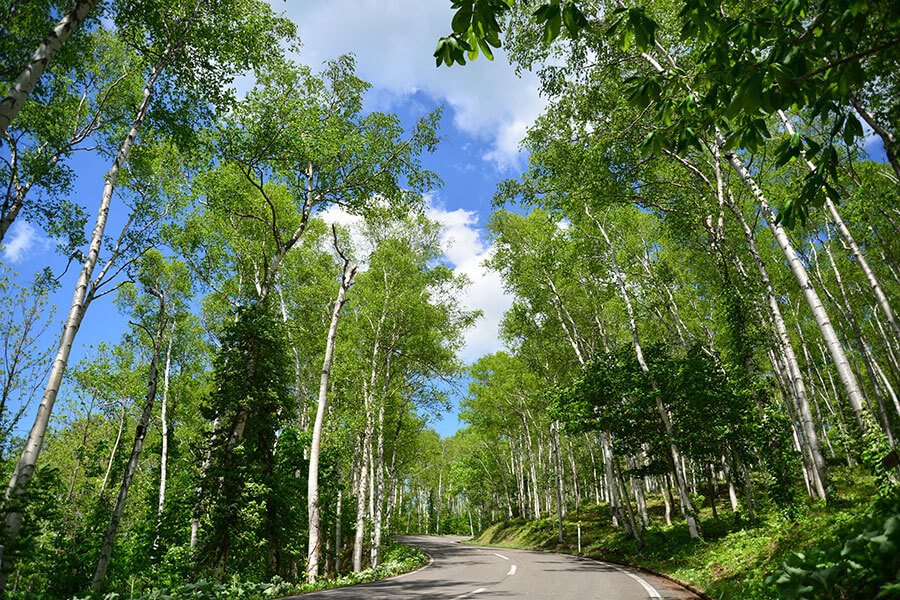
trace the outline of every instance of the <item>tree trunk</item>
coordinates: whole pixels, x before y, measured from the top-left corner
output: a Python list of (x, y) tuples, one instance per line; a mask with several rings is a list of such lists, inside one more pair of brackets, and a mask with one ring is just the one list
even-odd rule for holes
[(98, 4), (98, 0), (75, 0), (64, 14), (62, 18), (49, 34), (43, 39), (23, 71), (12, 85), (4, 99), (0, 103), (0, 137), (3, 137), (12, 121), (22, 107), (49, 64), (72, 33)]
[(611, 435), (607, 432), (601, 431), (600, 435), (601, 439), (601, 448), (608, 501), (610, 508), (612, 522), (614, 527), (618, 527), (625, 524), (624, 520), (620, 518), (620, 503), (612, 456), (611, 441), (610, 439)]
[[(595, 504), (599, 505), (601, 502), (601, 497), (599, 479), (597, 473), (597, 466), (590, 439), (588, 437), (586, 433), (585, 435), (586, 443), (591, 461), (594, 489)], [(535, 517), (539, 520), (539, 515)]]
[(376, 567), (380, 562), (380, 549), (382, 538), (384, 495), (384, 429), (383, 425), (384, 419), (384, 400), (383, 398), (378, 412), (377, 441), (373, 463), (374, 470), (373, 475), (374, 480), (373, 493), (373, 499), (374, 509), (372, 514), (373, 524), (371, 556), (371, 566)]
[[(436, 534), (440, 535), (441, 516), (442, 506), (442, 469), (439, 469), (439, 482), (437, 496), (436, 528)], [(511, 505), (509, 505), (509, 498), (507, 492), (507, 502), (509, 506), (510, 513), (510, 517), (512, 516)]]
[(855, 315), (845, 288), (842, 277), (830, 248), (830, 240), (822, 245), (833, 271), (844, 309), (829, 292), (828, 297), (843, 314), (844, 320), (849, 327), (860, 349), (861, 357), (871, 384), (882, 419), (885, 434), (891, 447), (895, 445), (888, 415), (884, 401), (884, 397), (881, 382), (877, 377), (876, 370), (872, 363), (871, 356)]
[[(900, 328), (891, 306), (879, 282), (851, 233), (840, 216), (832, 199), (825, 193), (825, 206), (831, 218), (849, 247), (857, 263), (864, 274), (880, 307), (883, 312), (896, 340), (900, 341)], [(778, 115), (789, 135), (794, 135), (793, 127), (783, 111), (779, 110)], [(817, 168), (807, 157), (805, 151), (801, 151), (802, 157), (809, 170), (814, 172)], [(898, 164), (895, 156), (891, 155), (893, 168), (898, 169)], [(891, 145), (896, 145), (897, 140), (893, 139)], [(888, 141), (885, 139), (885, 148), (888, 148)]]
[(174, 339), (174, 323), (173, 323), (167, 348), (161, 404), (161, 443), (160, 466), (160, 481), (158, 498), (156, 532), (152, 548), (151, 556), (154, 560), (158, 559), (158, 553), (160, 542), (162, 526), (162, 521), (165, 503), (167, 476), (168, 448), (168, 434), (167, 407), (172, 348)]
[(730, 208), (742, 227), (748, 247), (756, 265), (765, 290), (768, 307), (776, 330), (776, 338), (785, 360), (792, 388), (797, 399), (801, 423), (804, 434), (804, 441), (812, 456), (820, 484), (816, 489), (816, 496), (827, 499), (830, 494), (830, 475), (822, 452), (809, 405), (808, 395), (797, 357), (791, 340), (766, 266), (757, 248), (755, 237), (742, 212), (729, 191), (728, 195)]
[(338, 495), (336, 509), (335, 542), (335, 573), (340, 575), (341, 567), (342, 547), (343, 543), (342, 536), (342, 523), (341, 519), (342, 509), (342, 490), (338, 488)]
[(635, 518), (631, 503), (629, 496), (629, 492), (623, 477), (619, 463), (620, 462), (613, 456), (614, 469), (619, 483), (622, 489), (622, 498), (623, 498), (629, 525), (635, 538), (639, 550), (643, 548), (642, 532), (641, 527)]
[(363, 548), (365, 536), (365, 520), (366, 498), (367, 483), (366, 479), (368, 472), (368, 445), (364, 439), (362, 441), (363, 454), (360, 461), (357, 494), (356, 532), (355, 533), (353, 551), (353, 571), (358, 572), (362, 570), (362, 560)]
[[(758, 203), (769, 226), (785, 258), (803, 293), (825, 341), (861, 428), (866, 432), (866, 427), (863, 417), (863, 398), (855, 376), (850, 368), (845, 352), (838, 339), (827, 313), (810, 281), (807, 273), (782, 227), (776, 223), (773, 212), (765, 196), (759, 188), (737, 154), (727, 151), (726, 156), (733, 169), (737, 172), (746, 188)], [(650, 63), (657, 72), (664, 73), (665, 69), (647, 53), (642, 53), (642, 57)], [(714, 135), (716, 146), (723, 149), (726, 145), (726, 139), (717, 127)], [(666, 54), (672, 67), (678, 66)], [(664, 50), (658, 41), (659, 48)]]
[(148, 427), (158, 387), (158, 356), (162, 337), (166, 324), (165, 305), (160, 297), (160, 304), (157, 328), (153, 342), (147, 393), (141, 416), (137, 426), (132, 451), (124, 473), (118, 496), (104, 538), (97, 566), (92, 580), (91, 589), (96, 592), (101, 589), (107, 570), (117, 530), (125, 505), (132, 480), (137, 469)]
[(122, 408), (118, 426), (117, 433), (107, 466), (98, 497), (101, 501), (102, 500), (112, 468), (116, 452), (117, 452), (123, 431), (126, 414), (126, 408), (123, 400)]
[(536, 464), (536, 460), (531, 435), (524, 415), (521, 416), (525, 430), (525, 436), (528, 448), (532, 489), (534, 516), (534, 520), (539, 520), (541, 515)]
[(672, 520), (671, 516), (672, 512), (672, 503), (670, 498), (666, 491), (667, 481), (665, 485), (660, 484), (660, 491), (664, 505), (665, 513), (665, 521), (667, 526), (672, 526)]
[[(308, 517), (309, 521), (307, 567), (307, 583), (314, 583), (318, 575), (318, 565), (321, 548), (318, 473), (320, 450), (325, 414), (327, 408), (329, 379), (333, 359), (337, 328), (340, 320), (342, 309), (347, 299), (346, 295), (357, 269), (356, 265), (350, 266), (348, 261), (344, 259), (341, 282), (334, 306), (326, 342), (325, 354), (320, 379), (317, 408), (310, 449), (308, 473)], [(336, 231), (333, 226), (335, 237), (335, 247), (337, 248)]]
[(557, 473), (557, 481), (560, 492), (560, 496), (562, 503), (560, 507), (561, 511), (561, 518), (565, 518), (567, 514), (567, 499), (565, 477), (564, 460), (562, 456), (562, 445), (559, 430), (559, 422), (557, 421), (556, 426), (552, 432), (554, 448), (554, 461)]
[(553, 446), (553, 462), (555, 477), (556, 481), (554, 487), (557, 510), (558, 540), (560, 544), (564, 544), (563, 522), (562, 524), (563, 514), (563, 505), (564, 499), (561, 493), (561, 485), (559, 481), (562, 476), (561, 468), (559, 458), (558, 440), (555, 434), (555, 428), (558, 427), (558, 422), (551, 425), (551, 443)]
[(220, 421), (218, 414), (214, 419), (210, 438), (202, 465), (198, 482), (195, 488), (195, 504), (192, 513), (189, 547), (193, 550), (196, 546), (198, 540), (203, 482), (204, 481), (211, 466), (212, 456), (214, 447), (212, 442), (216, 437)]
[(569, 446), (569, 461), (573, 477), (573, 490), (575, 502), (576, 515), (580, 510), (580, 498), (579, 489), (574, 450), (573, 444), (570, 441)]
[[(632, 494), (634, 497), (639, 519), (642, 526), (646, 528), (650, 526), (650, 522), (643, 487), (645, 479), (641, 476), (636, 477), (630, 474), (629, 478)], [(626, 467), (630, 470), (636, 467), (636, 462), (634, 458), (630, 456), (626, 456)]]

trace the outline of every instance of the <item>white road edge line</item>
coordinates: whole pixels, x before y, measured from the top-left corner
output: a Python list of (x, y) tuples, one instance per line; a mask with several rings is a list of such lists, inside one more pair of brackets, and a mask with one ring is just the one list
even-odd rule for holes
[(654, 588), (642, 578), (627, 570), (617, 565), (609, 563), (602, 563), (608, 565), (625, 574), (639, 583), (645, 590), (651, 599), (660, 599), (662, 598), (658, 591)]
[(510, 560), (509, 558), (500, 554), (496, 553), (494, 553), (494, 555), (499, 557), (505, 560)]
[(472, 595), (485, 591), (486, 588), (478, 588), (473, 591), (463, 594), (454, 598), (453, 600), (460, 600), (464, 598), (466, 598)]
[(507, 574), (507, 576), (510, 576), (515, 574), (517, 569), (517, 567), (514, 563), (512, 566), (511, 564), (510, 570)]

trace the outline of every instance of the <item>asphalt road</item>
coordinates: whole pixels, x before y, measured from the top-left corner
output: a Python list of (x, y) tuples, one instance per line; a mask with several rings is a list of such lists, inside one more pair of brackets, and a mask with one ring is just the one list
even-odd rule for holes
[(413, 572), (382, 581), (297, 596), (298, 600), (398, 599), (421, 598), (452, 600), (492, 598), (516, 599), (520, 598), (582, 600), (642, 600), (664, 598), (692, 599), (696, 597), (664, 580), (613, 565), (567, 555), (501, 548), (481, 547), (456, 543), (465, 537), (399, 536), (397, 541), (423, 549), (432, 559), (428, 566)]

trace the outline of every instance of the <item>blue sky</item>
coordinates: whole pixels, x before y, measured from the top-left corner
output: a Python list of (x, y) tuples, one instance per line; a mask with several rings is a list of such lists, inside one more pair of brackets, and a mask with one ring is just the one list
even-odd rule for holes
[[(517, 76), (500, 52), (493, 62), (481, 59), (464, 67), (436, 68), (431, 54), (439, 36), (447, 32), (452, 14), (449, 0), (333, 0), (325, 3), (269, 1), (276, 10), (282, 11), (297, 24), (303, 45), (296, 59), (314, 68), (344, 52), (356, 55), (359, 76), (373, 85), (366, 98), (366, 109), (397, 113), (407, 125), (440, 104), (446, 107), (440, 131), (443, 141), (436, 153), (424, 158), (425, 166), (438, 174), (445, 184), (428, 195), (430, 216), (446, 225), (444, 244), (448, 263), (473, 282), (464, 300), (469, 308), (483, 310), (484, 316), (468, 334), (461, 358), (468, 363), (502, 346), (496, 336), (499, 320), (512, 299), (503, 291), (498, 275), (486, 272), (481, 264), (491, 251), (483, 233), (496, 184), (501, 178), (517, 176), (525, 162), (517, 147), (526, 130), (543, 108), (534, 75)], [(58, 275), (66, 264), (53, 250), (52, 243), (37, 229), (19, 220), (8, 235), (1, 262), (19, 273), (24, 283), (48, 263)], [(89, 309), (75, 343), (69, 365), (74, 365), (91, 353), (90, 348), (102, 342), (115, 345), (127, 328), (127, 320), (116, 310), (111, 295), (97, 300)], [(96, 157), (82, 156), (73, 165), (80, 174), (74, 190), (75, 198), (89, 211), (91, 226), (108, 164)], [(51, 299), (57, 307), (56, 319), (61, 323), (70, 304), (78, 267), (73, 264)], [(441, 435), (450, 435), (460, 427), (455, 411), (432, 423)], [(107, 234), (115, 236), (125, 216), (121, 207), (112, 206)], [(51, 326), (41, 341), (55, 350), (59, 329)], [(65, 384), (56, 411), (64, 410), (68, 394)], [(30, 427), (33, 413), (20, 423), (20, 429)], [(331, 220), (343, 220), (343, 215), (331, 214)]]

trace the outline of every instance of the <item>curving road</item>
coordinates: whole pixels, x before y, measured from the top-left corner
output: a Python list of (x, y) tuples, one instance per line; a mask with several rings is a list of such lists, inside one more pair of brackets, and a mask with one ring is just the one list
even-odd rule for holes
[(501, 548), (482, 547), (459, 544), (461, 537), (397, 536), (397, 541), (423, 549), (433, 560), (422, 569), (382, 581), (296, 596), (298, 600), (330, 600), (369, 599), (373, 600), (427, 598), (449, 600), (492, 598), (518, 599), (615, 600), (680, 599), (696, 599), (694, 595), (665, 580), (609, 564), (567, 555)]

